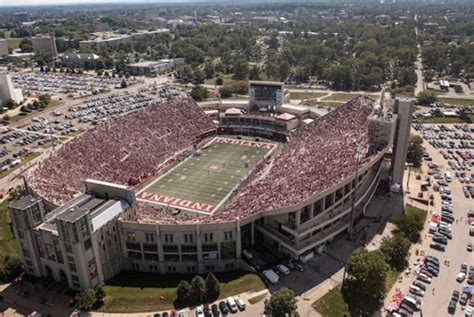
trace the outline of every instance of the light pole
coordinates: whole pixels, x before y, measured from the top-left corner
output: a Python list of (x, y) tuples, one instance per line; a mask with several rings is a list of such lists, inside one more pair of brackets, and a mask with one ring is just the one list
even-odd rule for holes
[(357, 146), (355, 150), (356, 151), (355, 155), (356, 163), (356, 169), (354, 183), (354, 187), (352, 191), (351, 198), (351, 208), (349, 216), (349, 238), (352, 242), (353, 238), (353, 221), (355, 205), (355, 195), (358, 185), (358, 174), (360, 162), (360, 155), (361, 155), (359, 146), (358, 148)]

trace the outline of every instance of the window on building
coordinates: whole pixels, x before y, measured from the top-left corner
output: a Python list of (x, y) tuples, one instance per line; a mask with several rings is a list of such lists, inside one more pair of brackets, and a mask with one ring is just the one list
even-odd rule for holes
[(82, 234), (83, 237), (85, 237), (89, 236), (89, 230), (87, 216), (83, 216), (79, 221), (80, 230)]
[(141, 252), (129, 251), (128, 252), (128, 258), (133, 259), (135, 259), (142, 260), (142, 256)]
[(151, 232), (152, 233), (145, 233), (145, 238), (146, 242), (153, 243), (155, 242), (155, 234)]
[(87, 250), (91, 248), (92, 247), (92, 243), (91, 238), (88, 238), (88, 239), (84, 241), (84, 246), (85, 250)]
[(158, 252), (158, 249), (156, 244), (150, 244), (144, 243), (143, 245), (143, 249), (144, 251), (153, 252)]
[(182, 245), (181, 248), (181, 252), (186, 253), (193, 253), (197, 252), (197, 248), (196, 245)]
[(140, 243), (138, 242), (133, 242), (127, 241), (126, 244), (126, 248), (132, 250), (140, 250)]
[(136, 239), (135, 232), (131, 231), (127, 231), (126, 234), (128, 242), (129, 241), (135, 241)]
[(71, 244), (70, 243), (66, 243), (64, 244), (66, 252), (71, 254), (73, 253)]
[(232, 259), (236, 258), (236, 246), (235, 242), (231, 241), (233, 242), (222, 242), (220, 248), (221, 246), (221, 251), (220, 253), (221, 255), (221, 259), (225, 260), (226, 259)]
[(173, 234), (164, 234), (164, 237), (165, 243), (173, 243)]
[(75, 264), (73, 263), (68, 263), (70, 271), (73, 272), (77, 272), (77, 269)]
[(144, 259), (150, 261), (158, 261), (158, 254), (152, 253), (144, 253)]
[(178, 246), (176, 245), (163, 245), (163, 252), (176, 253), (180, 252), (178, 250)]

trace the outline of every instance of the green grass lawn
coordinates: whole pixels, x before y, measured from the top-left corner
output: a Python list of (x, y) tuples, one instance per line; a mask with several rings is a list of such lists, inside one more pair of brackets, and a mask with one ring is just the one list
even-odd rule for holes
[(327, 93), (321, 92), (323, 93), (317, 92), (290, 92), (290, 99), (313, 99), (321, 97), (327, 95)]
[(228, 194), (247, 174), (270, 150), (266, 149), (240, 145), (218, 143), (214, 142), (201, 150), (199, 155), (195, 155), (182, 163), (159, 179), (144, 191), (158, 194), (211, 204), (217, 206)]
[(350, 316), (348, 305), (347, 305), (342, 296), (341, 290), (341, 286), (338, 286), (325, 295), (320, 299), (313, 304), (313, 308), (317, 311), (324, 317), (341, 317), (345, 315)]
[[(317, 311), (324, 317), (340, 317), (345, 315), (350, 316), (348, 304), (344, 300), (341, 291), (341, 286), (339, 285), (313, 304), (313, 308)], [(397, 280), (400, 274), (400, 272), (391, 268), (390, 268), (387, 274), (385, 282), (385, 293), (389, 292), (392, 287)]]
[(423, 223), (426, 221), (427, 213), (427, 211), (413, 206), (408, 204), (405, 207), (405, 214), (409, 215), (410, 214), (414, 213), (415, 214), (421, 214)]
[(344, 102), (336, 101), (324, 101), (326, 100), (321, 101), (311, 100), (307, 100), (309, 101), (305, 101), (301, 104), (309, 106), (318, 106), (327, 107), (336, 108), (344, 104)]
[(55, 99), (51, 99), (51, 101), (45, 109), (31, 110), (33, 111), (25, 114), (27, 115), (21, 115), (19, 114), (14, 116), (10, 118), (10, 122), (17, 122), (26, 118), (29, 118), (33, 116), (40, 115), (42, 111), (44, 111), (46, 109), (52, 109), (60, 106), (64, 104), (64, 101), (62, 101)]
[[(438, 124), (451, 124), (460, 123), (464, 122), (457, 117), (433, 117), (431, 118), (418, 119), (418, 123)], [(474, 122), (474, 114), (470, 114), (469, 116), (471, 120), (471, 122)]]
[[(222, 83), (225, 85), (229, 85), (233, 84), (236, 80), (232, 79), (232, 75), (230, 74), (226, 74), (228, 75), (222, 75), (215, 77), (220, 77), (222, 78), (224, 82)], [(204, 84), (210, 85), (214, 85), (214, 82), (215, 78), (211, 78), (212, 79), (206, 79), (204, 82)], [(237, 80), (238, 81), (236, 82), (240, 81), (241, 80)]]
[(7, 199), (0, 204), (0, 265), (2, 265), (5, 255), (18, 255), (18, 251), (13, 232), (11, 228), (11, 222), (10, 215), (8, 211), (8, 206), (11, 201)]
[(474, 105), (474, 99), (470, 99), (452, 98), (444, 97), (440, 97), (438, 98), (440, 102), (445, 103), (457, 105)]
[[(181, 280), (188, 280), (189, 283), (195, 275), (188, 275), (170, 274), (162, 275), (154, 273), (134, 272), (126, 271), (121, 273), (106, 284), (104, 288), (107, 295), (104, 305), (99, 309), (101, 312), (116, 313), (125, 313), (168, 310), (173, 309), (176, 296), (176, 287)], [(224, 298), (251, 290), (258, 291), (265, 289), (265, 284), (257, 274), (239, 271), (214, 274), (220, 282), (220, 294), (219, 298)]]
[[(355, 93), (333, 93), (333, 94), (329, 96), (322, 99), (322, 100), (327, 101), (332, 100), (330, 101), (335, 101), (346, 102), (360, 95), (361, 94)], [(377, 95), (371, 94), (366, 94), (370, 97), (375, 98), (376, 96)]]
[(16, 49), (19, 48), (19, 45), (22, 40), (22, 38), (8, 38), (7, 40), (6, 38), (7, 46), (12, 49)]

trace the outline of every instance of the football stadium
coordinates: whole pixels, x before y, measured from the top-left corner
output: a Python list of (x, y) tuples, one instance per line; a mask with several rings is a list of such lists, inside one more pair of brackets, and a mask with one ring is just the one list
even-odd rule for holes
[[(262, 110), (262, 103), (254, 110), (250, 102), (247, 108), (219, 108), (219, 121), (212, 121), (194, 100), (188, 97), (166, 102), (122, 116), (100, 124), (67, 142), (30, 172), (26, 180), (28, 195), (10, 205), (14, 232), (20, 247), (22, 260), (27, 272), (36, 276), (54, 278), (77, 290), (102, 284), (124, 269), (165, 273), (186, 273), (248, 269), (266, 250), (276, 258), (301, 258), (315, 253), (337, 235), (345, 232), (364, 215), (366, 208), (379, 186), (383, 171), (390, 170), (392, 182), (398, 179), (406, 157), (406, 127), (412, 108), (409, 102), (401, 102), (389, 110), (367, 97), (361, 95), (323, 116), (310, 117), (307, 111), (283, 104), (283, 83), (278, 83), (275, 97), (282, 102)], [(264, 82), (264, 99), (271, 99), (271, 83)], [(252, 82), (253, 90), (258, 89), (258, 82)], [(261, 263), (257, 269), (266, 269)], [(296, 110), (290, 114), (285, 109)]]

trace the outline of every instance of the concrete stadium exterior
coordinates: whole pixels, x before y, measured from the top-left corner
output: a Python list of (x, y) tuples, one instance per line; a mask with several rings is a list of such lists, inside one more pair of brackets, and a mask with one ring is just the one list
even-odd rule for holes
[[(81, 195), (61, 206), (55, 206), (33, 192), (10, 205), (13, 227), (26, 273), (36, 276), (54, 279), (74, 289), (79, 290), (103, 284), (122, 270), (132, 270), (163, 273), (200, 273), (241, 269), (248, 269), (249, 263), (242, 257), (244, 249), (252, 249), (258, 240), (258, 245), (269, 249), (281, 256), (288, 256), (295, 259), (320, 250), (329, 241), (339, 234), (351, 229), (351, 218), (354, 223), (364, 215), (367, 206), (377, 190), (384, 168), (390, 166), (404, 165), (406, 156), (393, 154), (391, 165), (385, 157), (396, 139), (401, 137), (396, 133), (398, 116), (394, 114), (379, 120), (384, 134), (384, 147), (353, 175), (342, 180), (325, 191), (319, 192), (295, 205), (260, 212), (249, 216), (225, 221), (197, 221), (170, 223), (144, 223), (137, 220), (135, 206), (137, 202), (135, 188), (88, 179), (82, 180)], [(398, 111), (412, 112), (412, 105), (407, 101)]]

